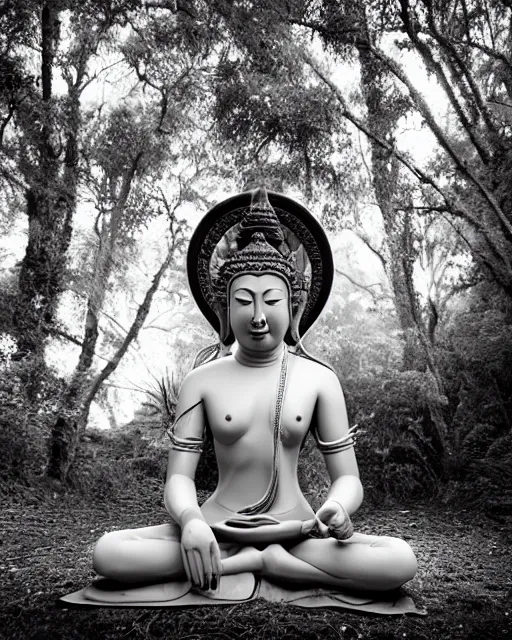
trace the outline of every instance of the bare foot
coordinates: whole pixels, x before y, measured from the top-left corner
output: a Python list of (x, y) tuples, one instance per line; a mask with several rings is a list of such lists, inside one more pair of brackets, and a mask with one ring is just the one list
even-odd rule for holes
[(244, 547), (236, 554), (222, 560), (222, 565), (223, 575), (228, 575), (245, 572), (261, 572), (263, 565), (262, 552), (253, 547)]

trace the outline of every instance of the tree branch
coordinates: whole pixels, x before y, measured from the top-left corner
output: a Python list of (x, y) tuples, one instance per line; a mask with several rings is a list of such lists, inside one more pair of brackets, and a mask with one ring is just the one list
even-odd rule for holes
[(171, 244), (166, 258), (154, 277), (152, 284), (146, 293), (144, 300), (138, 309), (134, 320), (126, 336), (118, 350), (107, 364), (94, 379), (83, 403), (85, 407), (89, 406), (104, 381), (115, 370), (134, 339), (136, 339), (141, 328), (148, 315), (153, 297), (157, 290), (164, 273), (170, 264), (174, 257), (174, 246)]
[[(57, 336), (61, 337), (75, 344), (80, 347), (83, 347), (83, 343), (79, 339), (64, 331), (60, 329), (55, 327), (50, 327), (50, 333)], [(109, 359), (94, 352), (94, 356), (98, 358), (107, 362), (109, 361)]]
[[(491, 210), (496, 216), (507, 234), (512, 238), (512, 225), (505, 215), (495, 197), (476, 175), (471, 171), (466, 160), (461, 159), (436, 121), (426, 101), (412, 83), (404, 71), (394, 60), (372, 45), (369, 46), (372, 52), (407, 88), (416, 105), (441, 146), (447, 153), (463, 176), (474, 185), (489, 205)], [(433, 185), (433, 180), (429, 178), (428, 182)], [(442, 189), (437, 191), (442, 194)], [(417, 175), (417, 170), (415, 167), (415, 172)]]
[(502, 62), (508, 67), (509, 71), (512, 71), (512, 60), (503, 53), (485, 45), (486, 44), (479, 43), (471, 39), (469, 31), (466, 35), (468, 40), (464, 41), (453, 39), (452, 41), (453, 43), (460, 46), (469, 46), (482, 52), (493, 58)]
[(371, 296), (375, 303), (380, 299), (385, 298), (389, 298), (389, 295), (385, 294), (378, 296), (376, 292), (372, 290), (372, 287), (380, 287), (383, 289), (382, 283), (363, 284), (357, 281), (352, 277), (345, 272), (337, 268), (336, 273), (344, 277), (355, 286), (360, 289), (363, 290)]
[[(349, 121), (369, 138), (393, 155), (421, 182), (432, 187), (441, 197), (446, 204), (447, 209), (455, 216), (463, 219), (470, 223), (484, 237), (496, 256), (502, 255), (498, 244), (493, 240), (484, 224), (466, 207), (462, 207), (451, 198), (434, 178), (423, 171), (405, 154), (371, 130), (368, 125), (364, 122), (350, 110), (341, 91), (319, 66), (312, 56), (302, 49), (296, 52), (308, 65), (316, 76), (329, 87), (342, 107), (341, 115)], [(506, 219), (507, 227), (511, 226)], [(497, 207), (503, 217), (503, 212)]]
[(449, 81), (441, 64), (436, 61), (432, 52), (426, 43), (419, 38), (417, 29), (412, 25), (411, 18), (409, 0), (400, 0), (402, 10), (400, 13), (404, 26), (409, 37), (425, 63), (427, 68), (433, 72), (439, 81), (445, 92), (451, 104), (470, 140), (484, 163), (488, 164), (490, 157), (488, 152), (483, 146), (476, 133), (474, 125), (470, 122), (460, 103), (455, 94), (454, 90)]
[[(437, 27), (433, 11), (432, 0), (422, 0), (427, 9), (428, 23), (434, 37), (437, 41), (448, 53), (456, 63), (466, 80), (472, 92), (478, 107), (486, 125), (491, 132), (496, 133), (496, 127), (495, 127), (490, 113), (486, 106), (481, 93), (474, 79), (463, 60), (451, 41), (443, 35)], [(468, 27), (467, 34), (471, 33)]]

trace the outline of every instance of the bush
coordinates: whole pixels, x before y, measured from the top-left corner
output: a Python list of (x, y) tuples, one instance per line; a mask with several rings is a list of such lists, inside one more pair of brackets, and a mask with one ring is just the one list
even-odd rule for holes
[(41, 389), (34, 404), (28, 397), (26, 379), (37, 374), (33, 368), (33, 364), (28, 358), (17, 362), (11, 361), (0, 368), (0, 405), (2, 409), (0, 416), (0, 445), (2, 452), (0, 459), (0, 479), (7, 491), (10, 484), (20, 482), (26, 484), (33, 482), (44, 471), (47, 461), (47, 445), (51, 421), (55, 407), (54, 397), (59, 393), (60, 381), (45, 371)]
[(379, 502), (386, 499), (413, 499), (431, 497), (438, 492), (442, 467), (442, 444), (439, 440), (432, 410), (436, 401), (436, 392), (429, 374), (415, 371), (395, 372), (391, 371), (379, 377), (351, 377), (344, 386), (352, 424), (357, 424), (360, 430), (356, 450), (362, 480), (368, 499)]
[(75, 467), (70, 479), (73, 489), (85, 497), (99, 501), (117, 500), (130, 495), (139, 495), (142, 502), (152, 497), (162, 501), (167, 458), (165, 448), (146, 437), (141, 429), (125, 427), (108, 431), (88, 430), (78, 454)]

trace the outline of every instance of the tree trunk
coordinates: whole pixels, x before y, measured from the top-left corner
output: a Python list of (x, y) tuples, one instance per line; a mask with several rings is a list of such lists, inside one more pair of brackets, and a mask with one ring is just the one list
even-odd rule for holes
[[(450, 447), (446, 424), (442, 415), (441, 407), (444, 403), (442, 380), (437, 367), (433, 351), (421, 313), (413, 280), (413, 270), (415, 255), (408, 203), (399, 191), (399, 163), (397, 158), (375, 142), (371, 141), (371, 151), (373, 186), (383, 218), (388, 250), (387, 272), (392, 287), (397, 315), (405, 340), (403, 366), (404, 370), (428, 371), (434, 379), (438, 397), (429, 403), (429, 419), (424, 421), (424, 428), (428, 436), (437, 446), (440, 455), (445, 462)], [(386, 107), (385, 82), (388, 73), (381, 63), (372, 56), (368, 48), (362, 46), (358, 48), (361, 71), (361, 84), (368, 114), (369, 129), (379, 132), (380, 137), (392, 142), (397, 121), (392, 107)]]
[(46, 2), (41, 13), (42, 55), (41, 61), (42, 107), (41, 118), (44, 124), (36, 141), (38, 153), (37, 164), (26, 171), (30, 186), (26, 194), (29, 227), (27, 248), (21, 266), (19, 278), (20, 306), (15, 318), (20, 356), (33, 355), (41, 361), (45, 340), (50, 333), (55, 316), (59, 296), (62, 291), (67, 249), (71, 240), (72, 220), (76, 204), (77, 180), (77, 138), (80, 122), (78, 93), (68, 96), (68, 108), (69, 120), (65, 151), (56, 149), (54, 143), (57, 135), (53, 87), (52, 69), (59, 37), (58, 12), (51, 2)]
[(87, 407), (82, 401), (83, 386), (87, 383), (86, 376), (75, 375), (65, 395), (62, 399), (57, 417), (52, 430), (47, 472), (48, 476), (62, 481), (66, 481), (75, 458), (80, 439), (85, 429), (92, 399)]
[(137, 337), (149, 313), (152, 301), (165, 272), (173, 260), (175, 245), (173, 241), (166, 258), (162, 265), (155, 275), (135, 318), (123, 342), (113, 357), (91, 382), (83, 372), (77, 371), (64, 398), (52, 431), (49, 459), (47, 470), (49, 476), (62, 481), (68, 481), (73, 468), (83, 435), (86, 429), (91, 404), (104, 381), (115, 371), (130, 345)]
[[(375, 142), (371, 142), (371, 156), (373, 187), (383, 218), (388, 253), (387, 272), (392, 287), (398, 320), (405, 339), (404, 369), (425, 369), (425, 359), (418, 334), (423, 328), (413, 281), (414, 250), (412, 244), (410, 221), (403, 195), (398, 193), (399, 183), (399, 163), (395, 157)], [(361, 70), (361, 83), (368, 114), (369, 126), (391, 141), (396, 127), (396, 119), (389, 108), (385, 109), (385, 90), (383, 85), (387, 77), (386, 71), (366, 48), (359, 48), (359, 55)]]

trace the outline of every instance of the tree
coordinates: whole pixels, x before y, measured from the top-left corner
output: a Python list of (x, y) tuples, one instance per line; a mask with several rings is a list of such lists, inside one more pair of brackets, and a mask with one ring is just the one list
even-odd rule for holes
[[(313, 65), (319, 78), (333, 90), (347, 118), (386, 152), (395, 157), (428, 189), (432, 198), (430, 210), (450, 214), (454, 220), (462, 220), (465, 224), (459, 230), (477, 262), (502, 288), (509, 297), (512, 292), (511, 250), (512, 226), (509, 191), (511, 130), (507, 102), (510, 96), (510, 6), (499, 1), (491, 7), (477, 2), (442, 2), (401, 0), (397, 11), (393, 5), (379, 2), (367, 3), (364, 13), (370, 32), (378, 37), (371, 40), (361, 38), (361, 23), (353, 19), (353, 11), (342, 3), (334, 6), (327, 2), (309, 7), (291, 7), (285, 13), (286, 18), (319, 34), (327, 42), (364, 50), (366, 56), (386, 70), (405, 94), (411, 106), (431, 131), (438, 145), (441, 160), (425, 168), (368, 125), (357, 113), (327, 74)], [(406, 66), (391, 53), (390, 39), (396, 48), (408, 51), (422, 61), (428, 74), (444, 91), (450, 115), (449, 120), (437, 115), (407, 72)]]
[[(6, 40), (3, 54), (4, 64), (10, 69), (12, 81), (3, 84), (3, 102), (8, 106), (3, 121), (3, 153), (9, 160), (9, 173), (3, 175), (11, 187), (24, 189), (29, 227), (28, 241), (19, 276), (19, 310), (14, 319), (21, 355), (36, 354), (39, 360), (43, 358), (44, 341), (50, 334), (60, 293), (63, 289), (66, 255), (71, 238), (80, 172), (79, 141), (82, 123), (80, 100), (84, 91), (93, 79), (89, 63), (122, 23), (129, 3), (65, 2), (24, 3), (23, 10), (7, 0), (0, 7), (10, 35)], [(29, 72), (31, 61), (26, 47), (27, 43), (39, 52), (39, 76), (33, 77)], [(57, 80), (66, 86), (61, 95), (55, 84)], [(21, 20), (22, 27), (16, 27), (16, 20)]]
[[(12, 325), (20, 348), (17, 356), (31, 359), (31, 400), (37, 404), (39, 385), (45, 365), (44, 352), (49, 339), (63, 334), (56, 317), (61, 294), (69, 285), (67, 263), (77, 205), (87, 197), (96, 206), (96, 239), (86, 292), (84, 337), (71, 337), (80, 345), (80, 356), (74, 373), (61, 398), (52, 432), (49, 475), (65, 480), (69, 475), (94, 396), (105, 379), (115, 370), (148, 314), (151, 301), (168, 267), (181, 249), (184, 228), (176, 219), (176, 207), (201, 193), (190, 182), (190, 167), (203, 173), (195, 181), (218, 169), (204, 164), (212, 145), (207, 139), (208, 114), (202, 77), (211, 70), (211, 35), (208, 23), (199, 31), (197, 21), (189, 16), (187, 6), (147, 7), (142, 13), (140, 1), (113, 0), (109, 2), (50, 0), (21, 8), (6, 0), (0, 6), (0, 18), (5, 22), (1, 61), (12, 78), (1, 85), (2, 133), (0, 152), (8, 161), (2, 174), (4, 187), (24, 193), (29, 221), (28, 243), (19, 274), (19, 293)], [(124, 340), (100, 372), (95, 375), (93, 366), (101, 334), (100, 317), (113, 273), (113, 264), (133, 238), (138, 227), (157, 215), (168, 215), (171, 237), (166, 258), (160, 266)], [(116, 65), (123, 68), (132, 86), (114, 80), (117, 96), (125, 98), (123, 105), (90, 105), (90, 97), (82, 103), (84, 92)], [(40, 50), (39, 75), (32, 77), (27, 44)], [(137, 105), (126, 103), (126, 92), (139, 94)], [(162, 185), (173, 180), (179, 191), (173, 192)]]
[[(128, 63), (135, 69), (139, 86), (150, 89), (130, 106), (125, 104), (111, 108), (110, 115), (93, 118), (89, 125), (88, 143), (82, 147), (88, 171), (86, 182), (97, 212), (95, 227), (97, 244), (89, 283), (84, 335), (78, 365), (60, 404), (59, 412), (52, 431), (52, 443), (48, 472), (50, 476), (63, 480), (67, 479), (72, 469), (81, 437), (85, 430), (91, 404), (101, 385), (113, 373), (132, 342), (136, 339), (149, 313), (153, 298), (168, 269), (183, 252), (186, 226), (176, 218), (178, 209), (187, 202), (199, 203), (203, 198), (200, 186), (205, 176), (214, 171), (207, 135), (197, 133), (199, 121), (205, 122), (208, 116), (206, 110), (198, 108), (198, 86), (190, 82), (201, 69), (197, 59), (173, 48), (155, 64), (152, 59), (158, 52), (152, 45), (155, 29), (163, 29), (162, 20), (146, 23), (144, 31), (136, 27), (124, 48)], [(166, 258), (156, 273), (128, 331), (105, 366), (95, 375), (91, 369), (98, 341), (100, 317), (114, 263), (122, 261), (124, 246), (132, 241), (138, 227), (149, 222), (154, 216), (165, 216), (169, 222), (170, 239)], [(173, 21), (166, 25), (168, 35), (172, 36), (177, 24)], [(158, 74), (162, 84), (154, 79)]]

